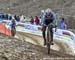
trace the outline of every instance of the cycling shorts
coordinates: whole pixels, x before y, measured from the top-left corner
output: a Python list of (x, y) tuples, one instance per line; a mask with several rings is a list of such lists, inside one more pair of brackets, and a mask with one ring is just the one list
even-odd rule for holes
[(47, 25), (53, 22), (53, 20), (51, 19), (45, 19), (45, 24)]

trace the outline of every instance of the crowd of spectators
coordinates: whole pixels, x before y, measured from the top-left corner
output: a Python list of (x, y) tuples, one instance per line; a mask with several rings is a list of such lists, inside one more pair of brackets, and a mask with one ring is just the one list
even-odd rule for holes
[(16, 15), (7, 14), (3, 13), (0, 13), (0, 19), (5, 20), (10, 20), (15, 19), (16, 21), (20, 21), (20, 17)]
[[(16, 21), (20, 21), (25, 19), (26, 17), (23, 15), (17, 16), (19, 15), (14, 15), (8, 14), (0, 13), (0, 19), (9, 20), (15, 19)], [(41, 25), (42, 19), (41, 17), (35, 16), (36, 17), (31, 16), (30, 19), (30, 23), (32, 24)], [(62, 18), (60, 23), (59, 24), (59, 28), (62, 29), (67, 29), (67, 26), (66, 19)]]
[(36, 16), (34, 17), (31, 16), (31, 20), (30, 23), (32, 24), (41, 25), (42, 21), (41, 17)]

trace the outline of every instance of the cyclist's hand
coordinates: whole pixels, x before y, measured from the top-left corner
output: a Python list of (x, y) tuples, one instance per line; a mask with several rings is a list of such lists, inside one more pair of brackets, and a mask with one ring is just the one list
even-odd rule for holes
[(55, 25), (55, 33), (57, 29), (57, 25)]

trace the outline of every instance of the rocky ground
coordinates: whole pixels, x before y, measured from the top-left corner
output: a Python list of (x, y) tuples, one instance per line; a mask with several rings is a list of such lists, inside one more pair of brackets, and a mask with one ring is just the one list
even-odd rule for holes
[(58, 12), (59, 17), (62, 13), (62, 9), (64, 5), (65, 9), (64, 7), (64, 13), (65, 15), (69, 15), (73, 16), (74, 15), (75, 17), (75, 8), (74, 10), (75, 6), (75, 0), (0, 0), (0, 12), (12, 13), (13, 14), (18, 14), (31, 15), (36, 16), (34, 15), (39, 15), (41, 10), (41, 9), (45, 9), (49, 7), (55, 11), (57, 14)]
[(47, 53), (47, 48), (45, 48), (38, 46), (32, 44), (25, 41), (26, 40), (21, 40), (11, 37), (9, 37), (3, 34), (0, 34), (0, 60), (67, 60), (65, 59), (70, 60), (74, 60), (74, 56), (69, 55), (61, 53), (62, 52), (59, 52), (51, 50), (51, 54), (49, 56)]

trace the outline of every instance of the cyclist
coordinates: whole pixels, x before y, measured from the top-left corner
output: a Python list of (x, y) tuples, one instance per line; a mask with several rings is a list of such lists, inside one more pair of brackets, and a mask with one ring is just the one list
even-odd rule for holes
[(15, 19), (13, 19), (11, 23), (11, 30), (12, 36), (14, 36), (16, 32), (16, 27), (15, 29), (16, 23)]
[[(50, 24), (52, 28), (57, 26), (57, 22), (55, 13), (50, 9), (48, 9), (50, 8), (46, 9), (44, 18), (42, 24), (42, 29), (43, 31), (42, 32), (44, 40), (44, 45), (46, 45), (46, 39), (45, 35), (46, 27)], [(51, 38), (52, 41), (52, 45), (53, 43), (53, 36), (52, 39)], [(54, 32), (52, 31), (51, 31), (52, 33)]]

